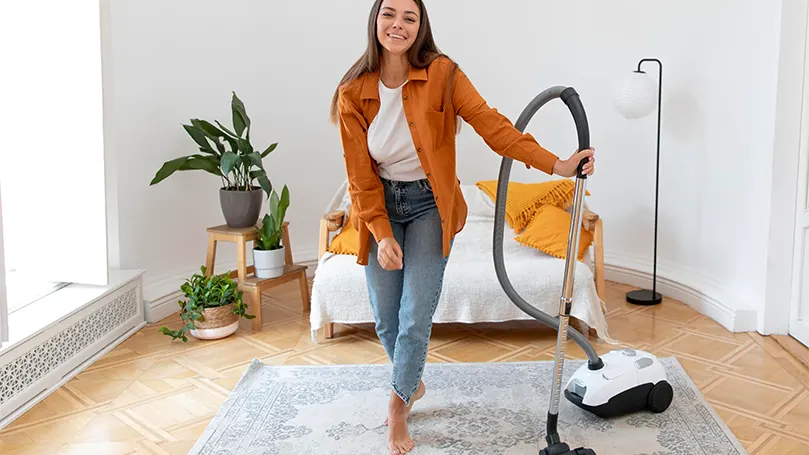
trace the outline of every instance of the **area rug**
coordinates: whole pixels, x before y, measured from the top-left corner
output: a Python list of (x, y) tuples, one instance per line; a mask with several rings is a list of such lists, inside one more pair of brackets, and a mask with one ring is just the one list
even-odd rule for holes
[[(286, 454), (351, 455), (386, 455), (386, 428), (384, 421), (389, 393), (390, 365), (292, 366), (269, 366), (254, 360), (191, 451), (190, 455), (282, 455)], [(409, 425), (416, 447), (411, 454), (448, 455), (536, 455), (544, 445), (544, 431), (554, 362), (537, 362), (501, 363), (428, 364), (424, 374), (427, 393), (413, 408)], [(675, 358), (662, 358), (675, 394), (671, 407), (662, 414), (638, 413), (620, 418), (605, 420), (579, 409), (562, 398), (559, 427), (561, 438), (573, 447), (585, 446), (594, 449), (598, 455), (746, 455), (745, 450), (709, 405)], [(583, 361), (565, 361), (566, 379)]]

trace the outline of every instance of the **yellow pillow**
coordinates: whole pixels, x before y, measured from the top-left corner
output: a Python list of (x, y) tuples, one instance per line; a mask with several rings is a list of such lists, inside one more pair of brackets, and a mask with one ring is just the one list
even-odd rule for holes
[[(539, 207), (534, 217), (525, 230), (514, 239), (522, 245), (529, 246), (558, 258), (565, 259), (567, 250), (571, 217), (568, 212), (554, 205), (544, 205)], [(585, 230), (581, 227), (580, 234), (578, 260), (583, 260), (584, 255), (593, 242), (593, 233)]]
[[(533, 218), (538, 208), (543, 205), (553, 205), (565, 208), (572, 204), (575, 190), (575, 183), (569, 179), (557, 179), (549, 181), (534, 183), (509, 182), (505, 213), (506, 221), (514, 231), (520, 233), (526, 228)], [(498, 180), (481, 180), (475, 185), (490, 197), (492, 201), (496, 201), (497, 186)], [(585, 195), (591, 195), (587, 191)]]
[(350, 210), (349, 218), (344, 224), (337, 235), (329, 243), (327, 251), (335, 254), (358, 255), (359, 235), (358, 231), (355, 227), (355, 216), (353, 210)]

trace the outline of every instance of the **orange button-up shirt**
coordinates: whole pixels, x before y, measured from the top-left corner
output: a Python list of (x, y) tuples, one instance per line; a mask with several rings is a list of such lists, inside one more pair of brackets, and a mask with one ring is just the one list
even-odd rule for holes
[[(462, 71), (456, 70), (451, 102), (453, 109), (444, 109), (444, 94), (450, 63), (448, 59), (438, 58), (427, 68), (411, 68), (402, 92), (404, 110), (418, 157), (432, 188), (442, 224), (444, 257), (449, 254), (451, 241), (465, 224), (468, 210), (460, 189), (460, 181), (456, 175), (456, 120), (459, 116), (477, 132), (494, 152), (551, 174), (558, 157), (539, 145), (529, 133), (520, 133), (507, 118), (489, 106)], [(369, 72), (340, 88), (338, 102), (339, 124), (348, 180), (348, 186), (352, 207), (352, 217), (359, 234), (358, 263), (367, 266), (370, 234), (378, 241), (392, 235), (392, 228), (387, 214), (383, 187), (378, 174), (376, 161), (369, 154), (366, 131), (380, 109), (378, 86), (379, 72)]]

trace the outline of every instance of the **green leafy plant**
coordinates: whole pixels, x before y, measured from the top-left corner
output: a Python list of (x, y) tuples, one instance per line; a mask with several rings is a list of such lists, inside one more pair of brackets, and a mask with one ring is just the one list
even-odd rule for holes
[(260, 153), (254, 149), (250, 139), (251, 123), (244, 104), (233, 91), (231, 105), (233, 129), (229, 129), (216, 120), (214, 121), (218, 127), (207, 121), (198, 119), (190, 119), (190, 125), (184, 124), (183, 128), (198, 146), (201, 153), (181, 157), (165, 162), (156, 173), (149, 186), (155, 185), (178, 171), (202, 170), (221, 178), (223, 187), (227, 190), (246, 191), (256, 188), (256, 181), (268, 196), (272, 190), (272, 185), (261, 160), (275, 150), (278, 144), (274, 143)]
[(195, 329), (194, 321), (204, 321), (203, 309), (214, 308), (233, 304), (233, 313), (247, 319), (252, 319), (256, 316), (247, 314), (247, 308), (242, 299), (243, 294), (238, 288), (237, 284), (230, 276), (230, 272), (219, 275), (206, 276), (206, 266), (201, 266), (200, 273), (196, 273), (185, 282), (181, 287), (186, 299), (178, 301), (180, 308), (180, 314), (184, 323), (183, 327), (177, 330), (171, 330), (164, 326), (159, 330), (164, 334), (170, 336), (174, 339), (182, 339), (183, 343), (187, 341), (186, 331)]
[(277, 192), (273, 190), (270, 199), (269, 213), (264, 216), (261, 227), (256, 229), (259, 231), (260, 236), (255, 243), (255, 249), (265, 251), (281, 249), (282, 231), (282, 227), (285, 215), (290, 202), (289, 190), (285, 184), (279, 199)]

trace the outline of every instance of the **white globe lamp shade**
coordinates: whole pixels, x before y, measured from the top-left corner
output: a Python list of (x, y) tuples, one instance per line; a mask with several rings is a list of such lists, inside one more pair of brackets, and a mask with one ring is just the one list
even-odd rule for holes
[(615, 107), (626, 119), (635, 119), (643, 117), (649, 114), (655, 109), (658, 97), (657, 90), (657, 83), (647, 74), (643, 72), (632, 72), (626, 79), (621, 87), (617, 91), (614, 102)]

